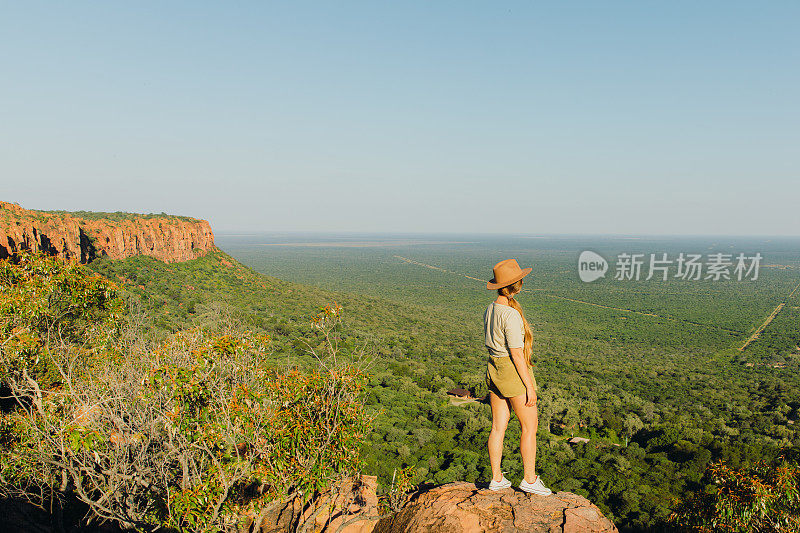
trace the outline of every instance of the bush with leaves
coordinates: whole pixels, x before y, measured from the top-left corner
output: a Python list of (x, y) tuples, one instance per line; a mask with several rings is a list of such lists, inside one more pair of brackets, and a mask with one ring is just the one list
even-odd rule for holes
[(79, 265), (66, 263), (58, 259), (35, 253), (22, 251), (11, 260), (0, 261), (0, 382), (7, 383), (24, 375), (34, 376), (41, 385), (54, 386), (60, 378), (49, 365), (49, 351), (62, 349), (67, 346), (80, 352), (87, 361), (100, 351), (107, 349), (110, 341), (118, 326), (122, 303), (118, 296), (116, 284), (103, 277), (92, 273)]
[(702, 532), (761, 533), (800, 533), (800, 464), (791, 458), (789, 453), (784, 453), (773, 462), (760, 461), (736, 470), (721, 461), (711, 465), (704, 476), (706, 481), (710, 482), (705, 491), (699, 493), (684, 501), (671, 517), (672, 522), (690, 531)]
[[(361, 397), (366, 380), (363, 353), (341, 355), (335, 343), (340, 314), (328, 307), (315, 322), (317, 368), (301, 371), (291, 366), (276, 369), (268, 363), (269, 338), (240, 328), (231, 320), (220, 320), (215, 328), (192, 328), (155, 344), (141, 339), (115, 315), (112, 292), (99, 297), (91, 288), (110, 287), (107, 282), (87, 275), (79, 268), (42, 257), (28, 256), (24, 262), (3, 264), (2, 318), (5, 331), (21, 339), (20, 330), (39, 334), (35, 352), (20, 350), (11, 342), (4, 343), (7, 382), (17, 407), (3, 413), (0, 429), (0, 488), (6, 497), (24, 498), (45, 509), (58, 509), (74, 497), (89, 507), (84, 522), (113, 521), (124, 527), (150, 531), (160, 528), (202, 532), (239, 530), (246, 515), (253, 516), (270, 501), (299, 497), (305, 503), (344, 474), (356, 474), (362, 466), (361, 445), (372, 421), (364, 412)], [(35, 311), (20, 315), (20, 294), (35, 286), (50, 297), (41, 297)], [(42, 380), (40, 374), (25, 370), (35, 360), (44, 361), (55, 379)], [(67, 313), (60, 311), (75, 293), (88, 295), (76, 306), (66, 305)], [(113, 339), (108, 333), (109, 323), (118, 329)], [(57, 317), (36, 322), (35, 317)], [(73, 324), (62, 319), (72, 315)]]

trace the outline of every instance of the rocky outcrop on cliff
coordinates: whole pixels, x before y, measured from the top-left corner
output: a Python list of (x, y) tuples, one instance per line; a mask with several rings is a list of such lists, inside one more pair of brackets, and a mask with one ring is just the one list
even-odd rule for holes
[(487, 488), (477, 488), (473, 483), (455, 482), (439, 486), (413, 496), (404, 508), (394, 516), (381, 519), (375, 526), (374, 533), (400, 533), (421, 531), (446, 533), (509, 532), (574, 533), (616, 533), (617, 529), (611, 521), (604, 517), (598, 508), (581, 496), (567, 492), (558, 492), (548, 497), (531, 494), (512, 488), (492, 492)]
[(411, 496), (406, 504), (398, 513), (379, 516), (375, 476), (361, 476), (360, 482), (354, 483), (348, 479), (333, 502), (333, 510), (329, 513), (330, 498), (324, 495), (317, 501), (303, 509), (298, 501), (275, 502), (258, 516), (251, 519), (249, 528), (260, 533), (274, 533), (291, 531), (293, 526), (306, 520), (310, 522), (309, 532), (322, 533), (405, 533), (419, 532), (442, 533), (511, 533), (515, 532), (546, 533), (618, 533), (617, 528), (597, 507), (584, 497), (568, 492), (559, 492), (547, 497), (527, 493), (514, 488), (494, 491), (466, 482), (455, 482), (418, 491)]
[(120, 213), (106, 214), (86, 214), (92, 216), (81, 216), (72, 213), (50, 212), (28, 210), (12, 203), (0, 202), (0, 258), (5, 258), (21, 250), (40, 251), (72, 261), (87, 263), (98, 257), (106, 256), (112, 259), (123, 259), (137, 255), (148, 255), (166, 262), (177, 262), (190, 260), (204, 255), (215, 248), (212, 230), (207, 221), (184, 217), (164, 215), (145, 215)]
[(308, 533), (372, 533), (379, 516), (377, 490), (377, 476), (362, 475), (356, 479), (347, 478), (342, 480), (334, 486), (324, 491), (311, 501), (303, 505), (299, 497), (284, 501), (274, 501), (258, 513), (255, 513), (246, 520), (246, 530), (255, 533), (284, 533), (295, 531), (298, 525), (302, 528), (304, 523)]

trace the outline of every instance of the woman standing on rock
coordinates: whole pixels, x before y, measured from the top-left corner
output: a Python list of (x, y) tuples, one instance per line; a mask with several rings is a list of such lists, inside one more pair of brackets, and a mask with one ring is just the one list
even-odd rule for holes
[(489, 355), (486, 377), (492, 414), (492, 426), (488, 441), (488, 450), (493, 477), (488, 488), (495, 490), (511, 487), (511, 483), (500, 470), (504, 437), (512, 407), (520, 422), (522, 431), (520, 445), (524, 468), (524, 476), (518, 487), (524, 491), (544, 495), (553, 494), (535, 473), (536, 437), (538, 423), (536, 382), (533, 376), (531, 360), (532, 346), (532, 332), (519, 304), (513, 297), (521, 291), (523, 278), (531, 272), (532, 268), (521, 269), (515, 259), (509, 259), (497, 263), (493, 269), (494, 278), (487, 283), (487, 290), (497, 290), (498, 296), (488, 307), (484, 316), (485, 342)]

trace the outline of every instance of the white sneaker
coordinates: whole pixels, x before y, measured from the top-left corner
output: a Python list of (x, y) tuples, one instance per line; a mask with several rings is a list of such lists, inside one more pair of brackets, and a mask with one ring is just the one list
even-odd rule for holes
[(524, 491), (530, 493), (534, 493), (540, 495), (547, 496), (552, 494), (552, 491), (543, 484), (541, 480), (540, 476), (537, 475), (536, 479), (533, 483), (529, 483), (523, 478), (519, 485), (519, 488)]
[(513, 483), (505, 477), (503, 472), (501, 472), (501, 481), (495, 481), (493, 478), (490, 482), (489, 487), (490, 490), (499, 490), (511, 487)]

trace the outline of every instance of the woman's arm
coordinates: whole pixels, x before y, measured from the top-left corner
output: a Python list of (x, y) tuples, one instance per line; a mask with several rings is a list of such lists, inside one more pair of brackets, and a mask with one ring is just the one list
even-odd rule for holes
[(526, 388), (527, 396), (526, 406), (531, 406), (535, 405), (537, 401), (537, 397), (534, 385), (530, 375), (529, 369), (526, 363), (523, 351), (523, 348), (509, 348), (512, 361), (516, 367), (519, 374)]

